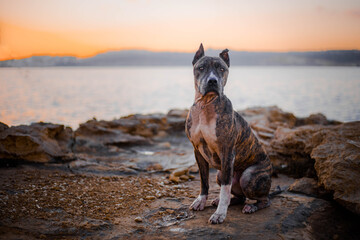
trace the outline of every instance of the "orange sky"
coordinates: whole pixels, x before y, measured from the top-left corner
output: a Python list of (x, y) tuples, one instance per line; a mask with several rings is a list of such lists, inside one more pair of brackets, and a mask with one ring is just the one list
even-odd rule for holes
[(0, 0), (0, 60), (15, 59), (36, 55), (69, 55), (83, 57), (109, 50), (132, 49), (146, 49), (156, 51), (195, 51), (201, 41), (208, 48), (228, 48), (236, 50), (259, 51), (298, 51), (340, 49), (360, 49), (360, 0), (329, 0), (325, 1), (315, 0), (292, 1), (284, 0), (271, 1), (263, 0), (244, 1), (234, 0), (215, 1), (211, 0), (192, 1), (188, 0), (178, 1), (152, 0), (125, 0), (121, 1), (109, 0), (102, 1), (92, 0), (65, 0), (61, 1), (49, 0), (18, 0), (14, 1)]

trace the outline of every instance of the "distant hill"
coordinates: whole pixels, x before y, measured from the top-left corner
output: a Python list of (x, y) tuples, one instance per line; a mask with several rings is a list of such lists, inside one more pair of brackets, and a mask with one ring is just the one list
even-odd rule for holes
[[(18, 60), (14, 60), (0, 61), (0, 67), (39, 67), (62, 66), (190, 66), (194, 53), (168, 52), (155, 52), (139, 50), (126, 50), (124, 51), (113, 51), (99, 54), (95, 56), (87, 58), (65, 57), (36, 56)], [(232, 66), (322, 66), (360, 66), (360, 51), (356, 50), (340, 50), (328, 51), (306, 52), (287, 52), (283, 53), (275, 52), (256, 52), (234, 51), (230, 51), (230, 62)], [(218, 56), (220, 50), (209, 49), (205, 52), (211, 56)]]

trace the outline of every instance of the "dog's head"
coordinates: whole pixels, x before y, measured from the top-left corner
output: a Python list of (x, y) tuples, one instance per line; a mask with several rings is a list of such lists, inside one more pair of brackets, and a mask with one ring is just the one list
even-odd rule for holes
[(196, 91), (203, 96), (211, 92), (222, 96), (224, 87), (226, 85), (230, 64), (228, 49), (223, 50), (219, 55), (219, 57), (213, 57), (205, 56), (204, 51), (203, 45), (201, 44), (195, 55), (192, 63), (193, 67), (194, 78)]

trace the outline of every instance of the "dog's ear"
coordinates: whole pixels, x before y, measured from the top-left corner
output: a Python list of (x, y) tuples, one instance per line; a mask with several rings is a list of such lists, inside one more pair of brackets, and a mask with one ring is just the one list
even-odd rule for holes
[(192, 62), (193, 65), (195, 65), (195, 64), (198, 60), (204, 56), (204, 49), (202, 43), (201, 44), (199, 48), (196, 53)]
[(230, 66), (230, 61), (228, 53), (229, 51), (230, 50), (226, 49), (222, 51), (219, 55), (222, 60), (224, 60), (225, 64), (226, 63), (229, 68)]

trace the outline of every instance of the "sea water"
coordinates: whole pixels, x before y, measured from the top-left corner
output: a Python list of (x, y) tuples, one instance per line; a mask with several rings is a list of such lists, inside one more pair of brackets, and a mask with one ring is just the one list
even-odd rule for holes
[[(178, 108), (185, 109), (192, 105), (194, 98), (194, 84), (191, 65), (187, 67), (64, 67), (42, 68), (0, 68), (0, 121), (10, 125), (28, 124), (39, 121), (58, 123), (77, 128), (78, 124), (94, 117), (98, 119), (110, 120), (134, 113), (150, 113), (159, 112), (166, 113), (169, 109)], [(351, 121), (360, 120), (360, 67), (259, 67), (235, 66), (230, 68), (229, 78), (224, 92), (232, 102), (234, 109), (240, 110), (248, 107), (276, 105), (285, 111), (291, 112), (302, 117), (314, 113), (323, 113), (327, 118), (342, 121)]]

